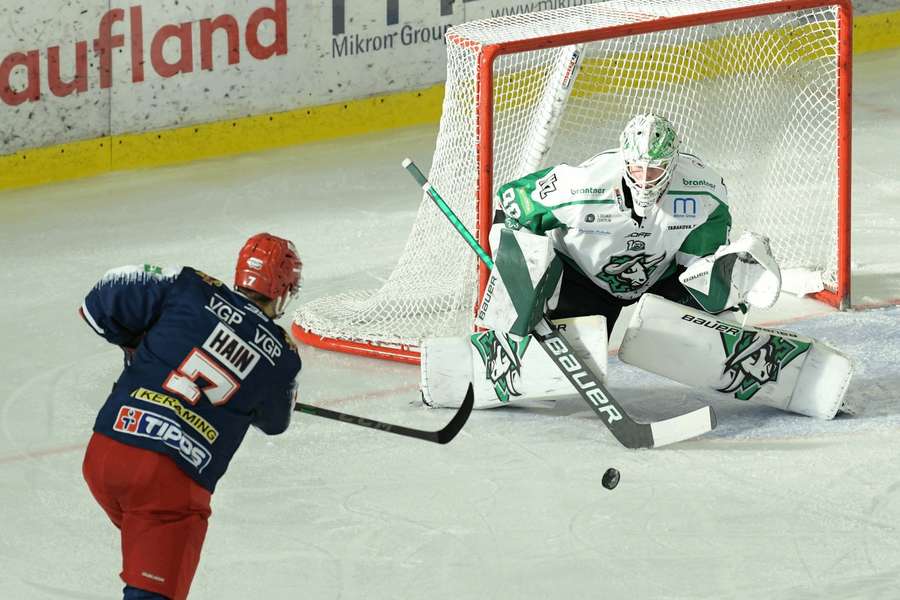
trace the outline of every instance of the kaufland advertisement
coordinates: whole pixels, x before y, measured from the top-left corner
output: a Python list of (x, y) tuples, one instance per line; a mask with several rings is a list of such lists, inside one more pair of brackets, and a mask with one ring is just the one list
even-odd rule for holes
[(116, 0), (75, 0), (62, 2), (3, 3), (0, 20), (8, 28), (0, 43), (0, 154), (78, 140), (183, 126), (333, 103), (367, 96), (420, 89), (443, 81), (445, 74), (444, 32), (450, 26), (467, 20), (590, 3), (589, 0), (327, 0), (323, 2), (288, 0), (166, 0), (121, 2)]

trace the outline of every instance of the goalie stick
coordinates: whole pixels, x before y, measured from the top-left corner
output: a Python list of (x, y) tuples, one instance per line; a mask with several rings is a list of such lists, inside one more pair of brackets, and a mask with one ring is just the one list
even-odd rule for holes
[[(712, 430), (716, 425), (716, 415), (709, 405), (664, 420), (649, 422), (640, 422), (631, 417), (603, 384), (600, 378), (578, 359), (570, 344), (545, 316), (533, 332), (534, 337), (575, 388), (583, 399), (601, 419), (616, 439), (627, 448), (653, 448), (692, 438)], [(457, 230), (488, 268), (493, 268), (493, 261), (411, 159), (407, 158), (402, 164)]]
[(440, 444), (445, 444), (451, 441), (459, 432), (467, 421), (473, 407), (474, 401), (473, 385), (470, 383), (465, 397), (460, 407), (449, 423), (443, 428), (437, 431), (421, 430), (382, 422), (297, 402), (294, 407), (294, 411), (370, 428)]

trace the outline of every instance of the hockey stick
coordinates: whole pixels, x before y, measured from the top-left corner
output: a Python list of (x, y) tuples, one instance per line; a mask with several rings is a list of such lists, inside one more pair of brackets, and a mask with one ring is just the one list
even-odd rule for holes
[[(618, 441), (628, 448), (653, 448), (692, 438), (712, 430), (716, 425), (715, 413), (709, 405), (665, 420), (646, 423), (637, 421), (630, 416), (591, 369), (578, 360), (575, 351), (555, 326), (544, 316), (532, 334), (535, 338), (595, 413), (603, 419), (604, 423)], [(411, 159), (403, 160), (403, 166), (421, 186), (488, 268), (493, 268), (493, 261)]]
[(449, 423), (443, 428), (437, 431), (427, 431), (381, 422), (301, 403), (296, 403), (293, 410), (315, 416), (337, 420), (342, 422), (361, 426), (441, 444), (445, 444), (451, 441), (459, 432), (467, 421), (474, 404), (474, 396), (472, 384), (470, 383), (465, 397), (459, 409)]

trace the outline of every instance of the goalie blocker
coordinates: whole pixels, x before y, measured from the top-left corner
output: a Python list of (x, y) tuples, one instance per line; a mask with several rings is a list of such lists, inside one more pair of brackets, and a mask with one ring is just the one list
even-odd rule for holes
[(619, 351), (619, 358), (625, 362), (687, 385), (711, 389), (734, 399), (759, 403), (799, 414), (831, 420), (841, 407), (852, 372), (852, 365), (847, 357), (824, 343), (789, 332), (759, 327), (744, 327), (723, 315), (713, 316), (647, 293), (637, 304)]

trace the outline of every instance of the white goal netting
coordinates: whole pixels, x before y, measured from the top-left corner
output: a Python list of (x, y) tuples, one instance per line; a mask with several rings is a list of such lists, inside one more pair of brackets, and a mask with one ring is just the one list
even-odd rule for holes
[[(698, 155), (724, 175), (736, 232), (750, 230), (768, 235), (782, 268), (812, 274), (828, 289), (836, 287), (838, 264), (839, 120), (839, 6), (828, 6), (719, 20), (715, 11), (767, 9), (784, 3), (756, 0), (619, 0), (571, 8), (471, 22), (451, 28), (447, 37), (447, 80), (438, 140), (429, 178), (471, 232), (489, 224), (477, 223), (478, 199), (494, 192), (478, 189), (479, 151), (479, 113), (479, 62), (485, 47), (514, 43), (516, 52), (501, 51), (492, 65), (493, 187), (542, 167), (565, 162), (576, 164), (604, 149), (615, 147), (622, 127), (634, 114), (651, 111), (667, 116), (681, 132), (683, 150)], [(295, 325), (312, 335), (376, 345), (416, 347), (424, 337), (461, 335), (471, 330), (478, 289), (476, 257), (427, 197), (422, 204), (405, 250), (389, 280), (378, 290), (342, 294), (308, 303), (297, 310)], [(669, 24), (661, 31), (609, 36), (609, 28), (626, 24)], [(574, 50), (579, 59), (572, 72)]]

